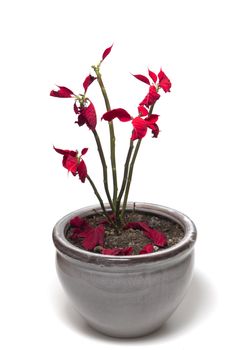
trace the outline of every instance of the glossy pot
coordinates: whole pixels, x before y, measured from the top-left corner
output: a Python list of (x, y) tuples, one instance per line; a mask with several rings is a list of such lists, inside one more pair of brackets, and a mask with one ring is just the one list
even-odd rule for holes
[(171, 219), (181, 225), (185, 233), (184, 238), (177, 244), (169, 248), (151, 254), (128, 256), (114, 256), (97, 254), (82, 250), (72, 244), (64, 237), (69, 221), (75, 216), (85, 217), (101, 211), (101, 207), (95, 206), (83, 208), (67, 215), (57, 222), (53, 231), (53, 239), (57, 250), (56, 261), (58, 276), (66, 292), (78, 311), (92, 327), (107, 335), (118, 337), (136, 337), (145, 335), (156, 330), (170, 317), (182, 300), (191, 282), (194, 259), (194, 246), (196, 239), (196, 229), (194, 223), (185, 215), (173, 209), (158, 205), (143, 203), (129, 203), (127, 210), (132, 210), (134, 204), (137, 211), (155, 214)]

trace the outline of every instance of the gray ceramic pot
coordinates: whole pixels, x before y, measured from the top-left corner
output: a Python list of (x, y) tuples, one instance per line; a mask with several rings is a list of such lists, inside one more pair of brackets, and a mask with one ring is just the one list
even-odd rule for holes
[[(173, 209), (154, 204), (136, 203), (136, 207), (138, 211), (156, 214), (169, 218), (181, 225), (185, 232), (184, 238), (176, 245), (161, 251), (144, 255), (126, 256), (118, 256), (102, 255), (82, 250), (68, 242), (64, 234), (71, 218), (78, 215), (84, 217), (102, 210), (97, 206), (87, 207), (71, 213), (61, 219), (55, 226), (53, 232), (53, 238), (57, 251), (56, 260), (58, 276), (67, 294), (79, 312), (92, 327), (107, 335), (118, 337), (136, 337), (145, 335), (158, 329), (172, 314), (182, 300), (191, 282), (194, 258), (194, 245), (196, 238), (196, 228), (192, 221), (185, 215)], [(132, 210), (133, 204), (129, 203), (128, 210)]]

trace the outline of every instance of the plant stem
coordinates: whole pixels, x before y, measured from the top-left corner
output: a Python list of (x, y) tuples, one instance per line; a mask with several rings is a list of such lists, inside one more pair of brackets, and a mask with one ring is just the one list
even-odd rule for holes
[[(114, 212), (116, 207), (117, 194), (118, 190), (117, 179), (116, 158), (115, 153), (115, 142), (116, 138), (115, 137), (114, 126), (112, 121), (111, 121), (107, 124), (109, 124), (110, 142), (111, 162), (112, 169), (113, 183), (113, 204)], [(110, 103), (108, 97), (102, 78), (99, 68), (99, 66), (93, 66), (93, 68), (96, 74), (98, 82), (104, 98), (107, 111), (111, 110)]]
[(131, 183), (134, 166), (137, 155), (141, 144), (141, 139), (139, 139), (136, 146), (132, 159), (131, 164), (130, 162), (130, 167), (128, 176), (127, 183), (125, 191), (124, 199), (122, 209), (121, 216), (121, 220), (123, 220), (125, 213), (126, 208), (128, 199), (129, 191)]
[[(135, 161), (141, 144), (142, 139), (139, 139), (136, 146), (130, 165), (129, 174), (128, 174), (127, 183), (125, 191), (124, 199), (120, 219), (122, 221), (124, 217), (127, 204), (130, 187), (132, 178)], [(155, 103), (151, 105), (148, 114), (150, 116), (152, 114)], [(131, 152), (132, 154), (132, 149)], [(128, 172), (128, 168), (127, 171)], [(131, 157), (131, 154), (130, 155)], [(128, 165), (129, 167), (129, 164)], [(118, 197), (119, 199), (119, 196)]]
[(93, 132), (96, 142), (102, 165), (103, 169), (103, 179), (105, 191), (111, 208), (114, 213), (114, 208), (113, 204), (109, 190), (108, 185), (108, 177), (107, 166), (101, 143), (100, 139), (96, 130), (93, 130)]
[(133, 151), (134, 145), (132, 140), (130, 140), (130, 144), (127, 155), (124, 167), (124, 171), (122, 185), (119, 194), (117, 198), (116, 205), (116, 220), (119, 221), (120, 221), (119, 214), (120, 206), (122, 197), (124, 193), (127, 181), (128, 174), (129, 164), (131, 157)]
[(101, 207), (103, 211), (104, 216), (107, 218), (110, 223), (112, 223), (112, 222), (107, 213), (102, 199), (94, 183), (90, 177), (91, 176), (87, 175), (87, 179), (92, 187), (95, 194), (99, 201)]

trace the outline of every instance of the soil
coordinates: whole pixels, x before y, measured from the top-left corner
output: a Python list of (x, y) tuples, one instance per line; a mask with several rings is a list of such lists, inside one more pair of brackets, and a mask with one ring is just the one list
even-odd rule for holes
[[(125, 222), (137, 222), (139, 221), (147, 223), (150, 227), (165, 234), (167, 238), (167, 244), (164, 248), (153, 246), (155, 251), (163, 250), (176, 244), (181, 241), (184, 236), (184, 232), (181, 226), (175, 222), (167, 218), (162, 217), (158, 215), (154, 215), (137, 212), (130, 212), (125, 215)], [(141, 230), (132, 228), (125, 230), (121, 229), (117, 234), (114, 229), (107, 223), (105, 226), (105, 236), (104, 247), (109, 249), (114, 248), (121, 248), (132, 247), (133, 249), (132, 255), (137, 255), (144, 246), (150, 243), (152, 243), (151, 239), (146, 237)], [(102, 215), (97, 214), (86, 218), (86, 219), (91, 226), (96, 226), (105, 219)], [(66, 238), (73, 244), (84, 250), (82, 246), (82, 240), (81, 238), (77, 241), (74, 242), (70, 237), (71, 235), (71, 231), (69, 227), (66, 234)], [(93, 251), (98, 254), (101, 250), (102, 247), (96, 246)]]

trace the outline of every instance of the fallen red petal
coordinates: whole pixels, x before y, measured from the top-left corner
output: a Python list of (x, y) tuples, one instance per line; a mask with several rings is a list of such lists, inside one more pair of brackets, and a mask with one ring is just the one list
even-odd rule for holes
[(96, 78), (97, 77), (91, 76), (93, 75), (88, 75), (85, 79), (83, 83), (83, 85), (85, 92), (86, 92), (88, 88)]
[(85, 237), (82, 242), (82, 245), (85, 249), (90, 251), (91, 250), (98, 245), (103, 246), (104, 240), (104, 225), (98, 225), (98, 226), (85, 231), (80, 234), (84, 235), (85, 233)]
[(107, 121), (111, 121), (116, 118), (118, 118), (120, 121), (125, 122), (132, 120), (132, 118), (129, 113), (125, 110), (121, 108), (116, 108), (118, 109), (114, 109), (107, 112), (102, 116), (101, 120), (103, 119)]
[(111, 45), (111, 46), (107, 48), (104, 52), (102, 56), (102, 60), (103, 60), (108, 56), (112, 49), (113, 45)]
[(70, 98), (74, 97), (74, 93), (71, 90), (67, 88), (62, 86), (58, 86), (58, 91), (53, 90), (50, 92), (50, 96), (62, 98)]
[(137, 75), (132, 74), (135, 78), (149, 85), (150, 85), (150, 83), (149, 79), (145, 76), (140, 74), (135, 74)]
[(171, 82), (164, 72), (161, 70), (163, 69), (161, 69), (158, 75), (159, 79), (159, 87), (161, 87), (164, 91), (165, 92), (170, 92), (171, 84)]
[(103, 248), (101, 252), (102, 252), (102, 254), (106, 255), (123, 256), (132, 255), (133, 249), (132, 247), (128, 247), (124, 248), (113, 248), (111, 249)]
[(145, 245), (139, 253), (140, 254), (146, 254), (154, 252), (154, 249), (153, 245), (149, 243), (150, 244)]
[(130, 228), (142, 230), (147, 237), (151, 239), (154, 243), (156, 245), (160, 247), (163, 247), (167, 245), (167, 240), (166, 236), (163, 233), (149, 227), (147, 223), (143, 222), (130, 222), (124, 226), (124, 229), (126, 229)]

